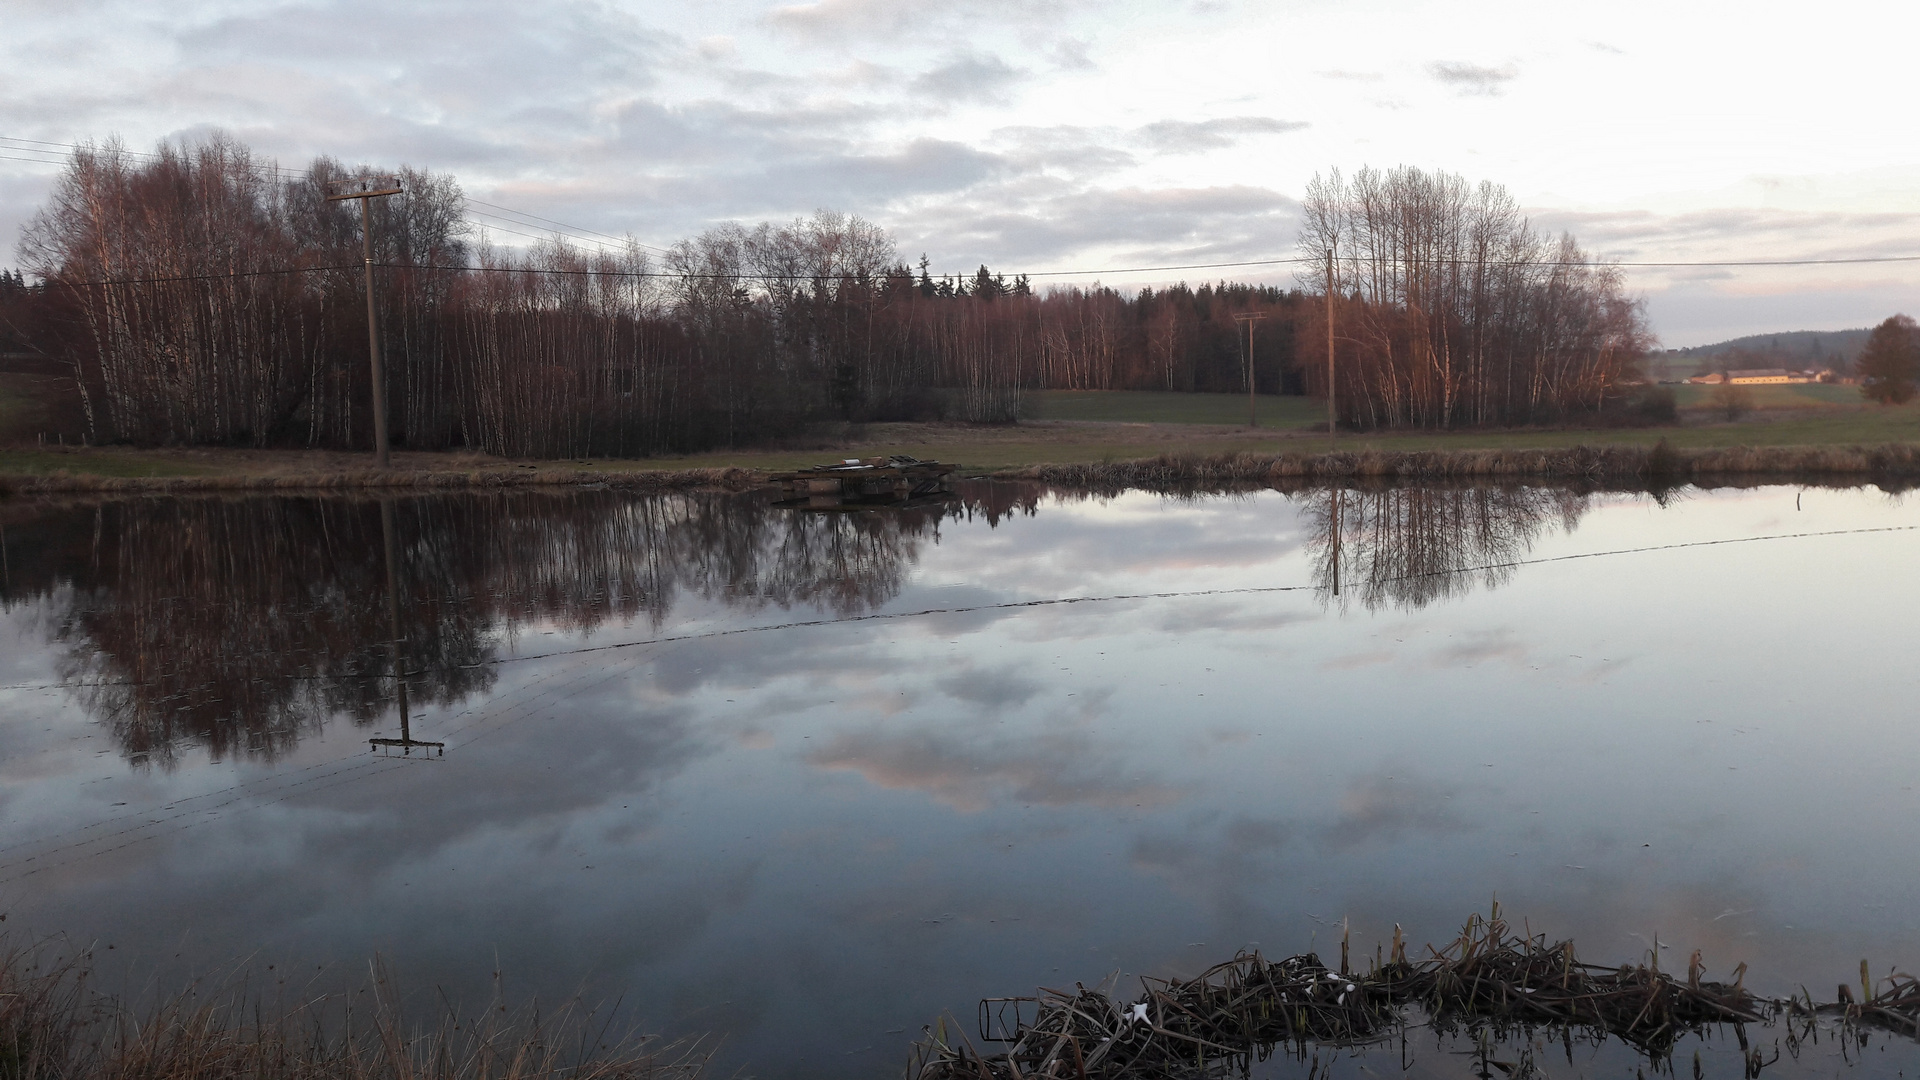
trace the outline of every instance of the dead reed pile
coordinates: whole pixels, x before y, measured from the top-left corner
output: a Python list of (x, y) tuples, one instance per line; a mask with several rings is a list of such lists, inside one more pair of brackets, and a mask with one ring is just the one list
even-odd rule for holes
[[(1348, 1045), (1378, 1041), (1403, 1031), (1410, 1007), (1424, 1012), (1436, 1026), (1487, 1024), (1531, 1030), (1549, 1026), (1615, 1036), (1654, 1058), (1664, 1057), (1681, 1036), (1718, 1023), (1766, 1023), (1780, 1006), (1749, 994), (1738, 976), (1732, 985), (1704, 980), (1696, 952), (1684, 981), (1659, 970), (1656, 958), (1648, 963), (1611, 968), (1579, 962), (1571, 942), (1511, 934), (1496, 905), (1491, 915), (1471, 918), (1457, 939), (1420, 961), (1408, 961), (1399, 932), (1387, 956), (1376, 955), (1365, 973), (1349, 970), (1347, 941), (1337, 970), (1310, 953), (1272, 962), (1257, 953), (1239, 955), (1188, 980), (1143, 980), (1143, 994), (1125, 1004), (1112, 998), (1112, 980), (1097, 989), (1041, 990), (1036, 997), (983, 1000), (979, 1025), (981, 1041), (1009, 1044), (1004, 1051), (982, 1054), (959, 1028), (942, 1020), (914, 1049), (909, 1080), (1036, 1080), (1050, 1078), (1153, 1080), (1240, 1072), (1279, 1050), (1304, 1054), (1309, 1044)], [(1909, 983), (1902, 989), (1920, 1003), (1920, 990)]]
[(10, 948), (0, 941), (0, 1080), (692, 1080), (703, 1073), (706, 1061), (698, 1047), (616, 1029), (612, 1021), (572, 1005), (544, 1013), (535, 1007), (509, 1008), (497, 1000), (469, 1015), (448, 1008), (424, 1027), (405, 1016), (386, 977), (376, 970), (366, 987), (350, 993), (291, 995), (296, 1004), (281, 1008), (238, 985), (194, 986), (139, 1011), (91, 989), (85, 956), (49, 961), (47, 948)]

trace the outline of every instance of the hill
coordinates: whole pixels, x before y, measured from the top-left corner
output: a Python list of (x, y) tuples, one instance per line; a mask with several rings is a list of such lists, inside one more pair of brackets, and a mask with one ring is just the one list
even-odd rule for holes
[(1870, 327), (1835, 331), (1790, 331), (1752, 335), (1692, 348), (1657, 351), (1648, 356), (1649, 373), (1659, 380), (1680, 379), (1724, 368), (1749, 368), (1782, 367), (1794, 369), (1829, 368), (1845, 373), (1862, 350), (1871, 331)]

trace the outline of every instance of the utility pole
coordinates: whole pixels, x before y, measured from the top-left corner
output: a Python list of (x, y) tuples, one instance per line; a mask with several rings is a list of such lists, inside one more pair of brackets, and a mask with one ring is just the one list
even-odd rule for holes
[(1325, 303), (1325, 315), (1327, 327), (1327, 367), (1328, 431), (1331, 450), (1336, 442), (1335, 367), (1334, 278), (1334, 247), (1329, 245), (1326, 256)]
[(444, 742), (415, 740), (411, 738), (409, 709), (402, 635), (400, 629), (400, 605), (396, 567), (396, 544), (392, 504), (389, 499), (381, 499), (380, 506), (383, 546), (388, 594), (388, 614), (393, 670), (400, 725), (400, 739), (376, 737), (368, 739), (371, 747), (378, 748), (401, 748), (403, 755), (410, 756), (412, 748), (431, 749), (444, 755)]
[(1336, 484), (1332, 488), (1331, 534), (1332, 546), (1332, 594), (1337, 599), (1340, 595), (1340, 560), (1343, 531), (1342, 520), (1342, 509), (1343, 495), (1342, 488)]
[(1263, 313), (1244, 312), (1233, 315), (1236, 322), (1245, 322), (1247, 329), (1247, 375), (1249, 395), (1249, 428), (1257, 427), (1257, 419), (1255, 411), (1255, 372), (1253, 358), (1253, 340), (1254, 324), (1267, 316)]
[(327, 201), (333, 202), (357, 199), (361, 202), (363, 233), (363, 253), (370, 353), (373, 415), (377, 464), (382, 470), (390, 467), (387, 406), (374, 285), (369, 202), (372, 198), (400, 194), (402, 189), (396, 176), (378, 175), (328, 182)]

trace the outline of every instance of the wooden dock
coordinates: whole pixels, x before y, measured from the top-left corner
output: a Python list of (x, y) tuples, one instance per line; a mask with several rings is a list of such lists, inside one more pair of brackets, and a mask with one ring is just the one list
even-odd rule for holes
[(776, 506), (807, 509), (839, 509), (895, 507), (936, 501), (950, 495), (954, 465), (896, 455), (843, 461), (775, 475), (771, 479), (786, 495)]

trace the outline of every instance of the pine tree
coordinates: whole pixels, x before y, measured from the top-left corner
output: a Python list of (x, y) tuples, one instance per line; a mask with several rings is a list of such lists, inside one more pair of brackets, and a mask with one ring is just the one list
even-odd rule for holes
[(991, 273), (986, 265), (982, 264), (974, 277), (973, 294), (983, 300), (991, 300), (1001, 293), (1001, 285)]
[(1906, 315), (1894, 315), (1874, 329), (1857, 363), (1863, 396), (1883, 404), (1901, 404), (1913, 398), (1920, 380), (1920, 325)]

